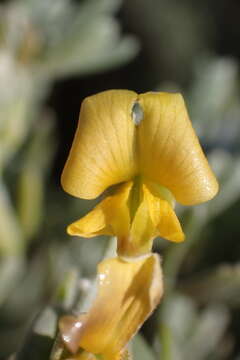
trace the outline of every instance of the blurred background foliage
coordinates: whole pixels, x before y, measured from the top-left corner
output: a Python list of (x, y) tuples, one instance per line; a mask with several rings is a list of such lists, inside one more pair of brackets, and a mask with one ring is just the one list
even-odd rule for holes
[(221, 185), (219, 196), (209, 203), (192, 208), (179, 207), (178, 212), (188, 239), (182, 245), (174, 245), (160, 239), (155, 242), (155, 250), (162, 254), (165, 277), (165, 296), (161, 305), (131, 344), (132, 351), (137, 360), (213, 360), (240, 359), (240, 229), (239, 222), (240, 200), (240, 106), (239, 89), (240, 29), (239, 25), (240, 3), (236, 0), (205, 0), (198, 2), (191, 0), (124, 0), (9, 0), (0, 2), (0, 359), (50, 359), (61, 358), (61, 344), (54, 342), (58, 316), (62, 313), (81, 308), (84, 296), (91, 287), (98, 261), (102, 258), (108, 244), (108, 239), (83, 239), (69, 238), (65, 233), (66, 225), (87, 212), (95, 203), (72, 198), (60, 189), (59, 178), (75, 131), (81, 100), (88, 95), (111, 88), (126, 88), (142, 92), (150, 90), (180, 91), (184, 94), (192, 120)]

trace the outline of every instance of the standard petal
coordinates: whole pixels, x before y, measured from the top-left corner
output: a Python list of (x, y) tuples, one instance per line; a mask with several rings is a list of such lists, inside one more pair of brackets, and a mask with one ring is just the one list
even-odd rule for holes
[(218, 184), (214, 175), (203, 153), (188, 116), (184, 101), (180, 94), (160, 93), (146, 93), (139, 96), (138, 101), (144, 112), (144, 118), (139, 125), (139, 141), (140, 163), (141, 170), (146, 177), (155, 182), (169, 189), (173, 194), (177, 201), (185, 205), (191, 205), (203, 202), (209, 200), (214, 197), (218, 190)]
[(65, 191), (77, 197), (88, 199), (96, 198), (107, 188), (112, 185), (131, 179), (137, 171), (135, 135), (136, 128), (131, 116), (133, 106), (137, 98), (136, 92), (125, 90), (109, 90), (87, 98), (82, 102), (78, 127), (69, 156), (63, 171), (61, 182)]
[(130, 219), (129, 210), (127, 204), (128, 199), (130, 191), (132, 187), (132, 182), (128, 182), (119, 186), (114, 195), (109, 196), (103, 200), (89, 213), (87, 215), (68, 226), (67, 230), (68, 234), (76, 236), (88, 237), (93, 237), (99, 235), (112, 235), (117, 236), (120, 238), (125, 238), (129, 232), (130, 224)]
[(155, 235), (160, 236), (168, 240), (175, 242), (180, 242), (184, 240), (185, 236), (183, 232), (179, 221), (172, 207), (167, 200), (162, 199), (153, 195), (144, 184), (143, 186), (143, 190), (148, 203), (150, 217), (154, 225), (157, 230)]
[[(151, 313), (159, 302), (163, 292), (162, 277), (161, 269), (158, 255), (153, 254), (131, 262), (118, 258), (107, 259), (98, 265), (98, 292), (95, 300), (83, 322), (80, 318), (81, 325), (79, 327), (79, 346), (90, 353), (99, 354), (103, 355), (103, 358), (109, 360), (116, 359), (120, 359), (119, 355), (125, 349), (128, 342)], [(67, 334), (62, 325), (61, 332)], [(72, 333), (68, 326), (69, 333)]]

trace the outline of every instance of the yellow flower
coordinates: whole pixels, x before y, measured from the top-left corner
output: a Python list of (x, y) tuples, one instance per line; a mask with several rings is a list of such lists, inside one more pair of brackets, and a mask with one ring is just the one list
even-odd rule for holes
[(71, 194), (78, 197), (88, 199), (96, 198), (109, 188), (110, 194), (103, 200), (86, 216), (70, 225), (68, 229), (69, 234), (90, 237), (102, 234), (118, 236), (118, 254), (126, 256), (135, 256), (150, 252), (154, 237), (160, 236), (172, 241), (179, 242), (184, 240), (184, 235), (174, 211), (174, 204), (175, 200), (184, 205), (192, 205), (207, 201), (214, 197), (218, 190), (218, 184), (203, 153), (188, 116), (183, 98), (180, 94), (161, 93), (147, 93), (139, 95), (132, 91), (124, 90), (113, 90), (103, 92), (85, 99), (81, 108), (79, 124), (70, 153), (62, 175), (62, 184), (64, 189)]
[(159, 302), (163, 292), (162, 283), (162, 275), (158, 255), (154, 254), (150, 254), (132, 261), (128, 261), (118, 258), (113, 258), (105, 260), (98, 265), (98, 291), (95, 299), (88, 313), (82, 314), (77, 318), (70, 316), (64, 317), (60, 323), (60, 330), (64, 341), (69, 350), (73, 353), (77, 352), (80, 347), (86, 352), (80, 354), (79, 360), (90, 360), (94, 359), (88, 353), (102, 356), (104, 360), (119, 360), (124, 359), (124, 355), (127, 351), (126, 347), (129, 341), (149, 315), (150, 315)]

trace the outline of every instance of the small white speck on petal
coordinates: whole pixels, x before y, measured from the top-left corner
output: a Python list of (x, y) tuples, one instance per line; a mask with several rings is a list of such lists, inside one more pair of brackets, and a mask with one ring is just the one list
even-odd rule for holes
[(143, 110), (138, 102), (135, 102), (132, 109), (132, 119), (135, 125), (138, 126), (143, 119), (144, 118), (144, 114)]

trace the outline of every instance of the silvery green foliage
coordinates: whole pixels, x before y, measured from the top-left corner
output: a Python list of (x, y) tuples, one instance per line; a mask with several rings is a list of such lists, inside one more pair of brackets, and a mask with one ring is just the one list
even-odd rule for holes
[(21, 145), (27, 134), (30, 126), (29, 121), (31, 111), (32, 95), (32, 90), (33, 86), (30, 73), (26, 69), (19, 66), (16, 62), (8, 48), (1, 47), (0, 52), (0, 105), (1, 109), (0, 120), (0, 168), (2, 172), (5, 165), (11, 158), (20, 145)]
[(133, 358), (133, 359), (144, 360), (148, 359), (149, 360), (154, 360), (155, 358), (154, 354), (151, 348), (144, 339), (142, 335), (138, 334), (133, 338), (133, 339), (130, 344), (130, 348)]
[[(43, 103), (54, 80), (64, 76), (97, 72), (110, 68), (131, 59), (138, 50), (138, 42), (131, 36), (121, 36), (121, 29), (114, 16), (122, 2), (118, 0), (86, 0), (78, 4), (71, 0), (11, 0), (0, 6), (0, 165), (0, 271), (1, 275), (0, 296), (0, 313), (7, 321), (1, 321), (0, 332), (1, 342), (0, 357), (4, 356), (18, 347), (26, 330), (26, 324), (31, 318), (44, 298), (52, 297), (57, 287), (60, 295), (62, 292), (60, 284), (64, 279), (65, 272), (81, 262), (79, 258), (72, 260), (73, 247), (59, 244), (59, 238), (66, 240), (64, 225), (66, 212), (54, 195), (50, 195), (46, 185), (56, 144), (54, 124), (54, 114), (48, 109), (43, 109)], [(32, 241), (38, 234), (43, 223), (45, 223), (43, 238), (47, 245), (35, 255), (31, 257), (31, 261), (25, 261)], [(75, 209), (73, 200), (69, 205), (69, 217), (79, 213), (79, 206)], [(70, 299), (79, 289), (76, 283), (72, 295), (65, 299), (62, 308), (69, 304)], [(96, 241), (97, 254), (102, 254), (103, 246)], [(12, 332), (9, 340), (8, 325)]]
[(0, 164), (10, 158), (12, 153), (18, 149), (30, 128), (30, 121), (34, 115), (38, 101), (44, 97), (50, 81), (54, 78), (75, 73), (81, 74), (98, 71), (114, 66), (131, 58), (136, 54), (138, 47), (136, 40), (129, 36), (121, 37), (119, 25), (112, 15), (121, 4), (118, 0), (86, 1), (78, 5), (69, 0), (50, 1), (46, 0), (41, 1), (33, 0), (17, 0), (0, 7), (0, 20), (1, 24), (0, 35), (0, 103), (1, 107), (0, 126), (0, 141), (1, 153)]
[(185, 293), (189, 295), (194, 299), (197, 299), (198, 302), (202, 304), (215, 303), (220, 302), (225, 304), (231, 308), (238, 308), (240, 305), (240, 263), (233, 264), (223, 264), (219, 265), (213, 269), (206, 271), (191, 278), (185, 281), (181, 285), (181, 290)]
[(239, 123), (240, 107), (238, 93), (239, 89), (238, 74), (238, 66), (235, 60), (230, 58), (224, 58), (204, 57), (197, 61), (195, 68), (195, 76), (196, 80), (192, 86), (189, 98), (190, 110), (193, 120), (199, 135), (202, 136), (204, 143), (209, 145), (223, 147), (231, 151), (239, 141), (238, 136), (240, 127)]
[[(170, 299), (165, 306), (164, 312), (161, 318), (162, 324), (160, 331), (162, 341), (160, 349), (160, 359), (166, 360), (168, 359), (185, 360), (192, 359), (193, 354), (197, 360), (207, 359), (215, 353), (219, 353), (216, 349), (223, 337), (229, 323), (230, 316), (226, 307), (217, 303), (213, 303), (201, 311), (199, 311), (195, 302), (189, 297), (175, 293), (175, 296)], [(221, 358), (220, 356), (216, 358)]]
[(9, 52), (23, 64), (27, 65), (32, 72), (31, 76), (48, 79), (52, 77), (68, 75), (74, 73), (82, 74), (88, 72), (94, 72), (111, 67), (127, 60), (136, 54), (138, 47), (136, 40), (129, 36), (121, 37), (119, 25), (112, 15), (120, 5), (120, 1), (113, 0), (109, 1), (85, 1), (78, 5), (69, 0), (60, 0), (56, 2), (29, 0), (17, 0), (2, 10), (3, 35)]

